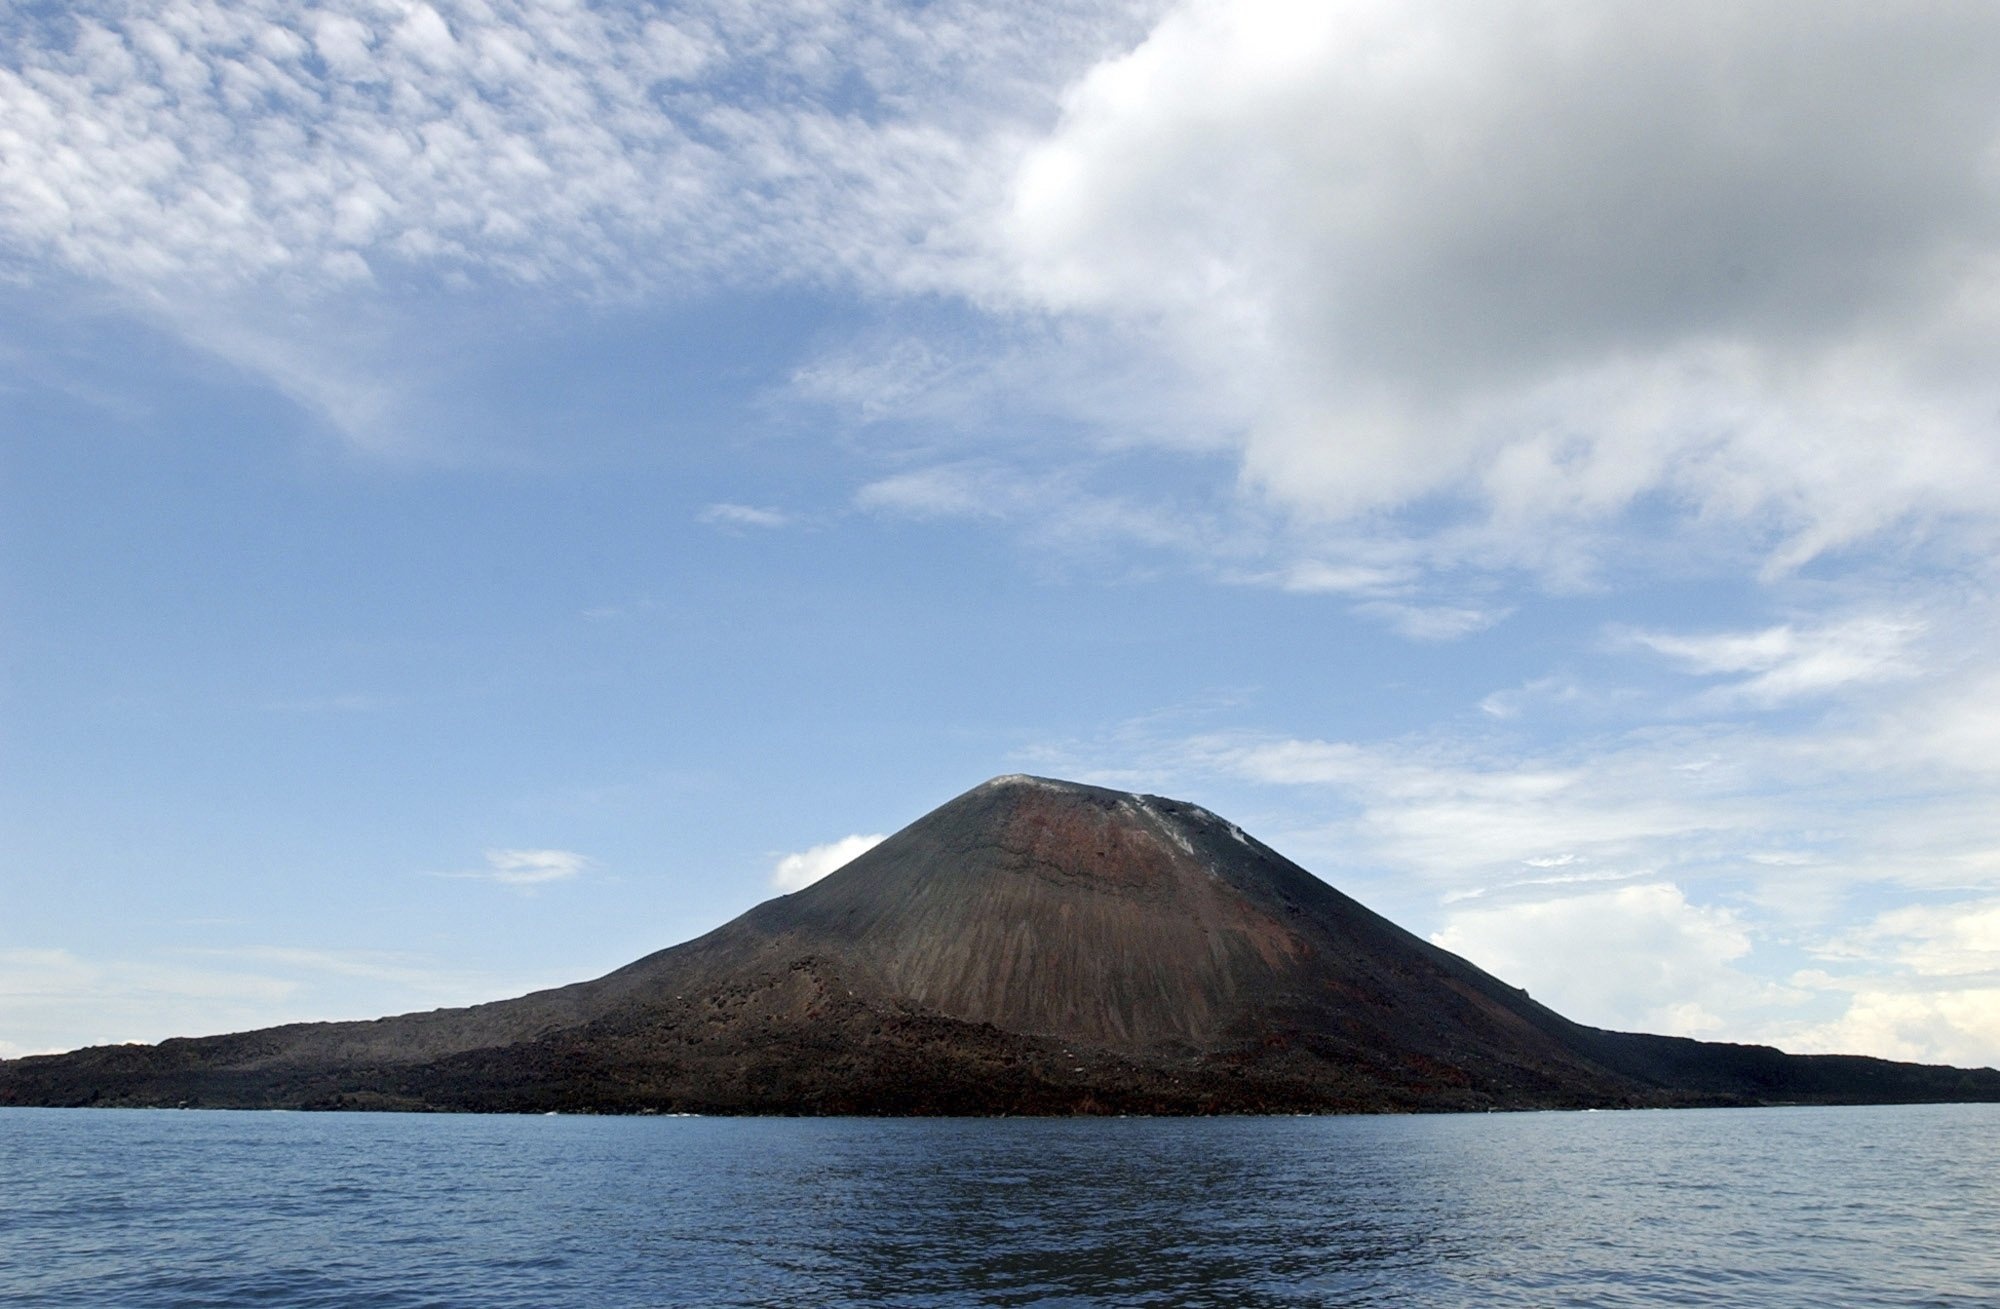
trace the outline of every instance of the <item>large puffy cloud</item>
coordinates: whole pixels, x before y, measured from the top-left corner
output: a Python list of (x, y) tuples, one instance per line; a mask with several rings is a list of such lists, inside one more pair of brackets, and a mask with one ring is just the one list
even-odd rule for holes
[(1444, 496), (1472, 502), (1503, 533), (1467, 537), (1458, 547), (1537, 561), (1531, 524), (1610, 518), (1664, 498), (1715, 520), (1737, 520), (1780, 570), (1902, 520), (2000, 511), (1992, 356), (1999, 252), (2000, 16), (1971, 7), (1681, 5), (1590, 9), (1544, 3), (1291, 5), (1270, 0), (1193, 0), (1070, 90), (1063, 124), (1023, 164), (1004, 229), (1025, 284), (1041, 305), (1141, 324), (1236, 405), (1248, 482), (1307, 516), (1355, 516)]
[(1740, 1021), (1748, 991), (1768, 1001), (1776, 994), (1733, 966), (1751, 950), (1751, 939), (1737, 915), (1726, 909), (1691, 905), (1679, 886), (1650, 883), (1504, 905), (1467, 908), (1456, 912), (1431, 939), (1531, 992), (1560, 1012), (1595, 1025), (1687, 1035), (1711, 1034), (1726, 1025), (1718, 1010)]

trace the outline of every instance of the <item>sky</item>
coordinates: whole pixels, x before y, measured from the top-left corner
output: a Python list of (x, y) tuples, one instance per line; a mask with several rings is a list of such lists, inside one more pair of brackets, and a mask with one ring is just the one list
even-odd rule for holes
[(0, 1056), (471, 1003), (598, 975), (807, 883), (990, 775), (1030, 771), (1203, 803), (1375, 909), (1588, 1024), (1956, 1064), (2000, 1064), (2000, 18), (1992, 6), (1017, 0), (700, 0), (660, 7), (580, 0), (0, 0)]

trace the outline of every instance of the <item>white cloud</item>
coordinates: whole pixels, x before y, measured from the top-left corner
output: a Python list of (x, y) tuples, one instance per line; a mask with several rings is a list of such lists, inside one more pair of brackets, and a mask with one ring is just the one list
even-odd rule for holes
[(2000, 984), (2000, 899), (1981, 901), (1910, 905), (1882, 913), (1865, 925), (1846, 931), (1815, 950), (1823, 958), (1888, 962), (1919, 976), (1987, 980)]
[(304, 975), (320, 974), (398, 984), (418, 993), (426, 993), (443, 986), (454, 991), (462, 988), (466, 979), (442, 974), (430, 961), (398, 953), (379, 951), (351, 951), (275, 946), (190, 948), (184, 952), (189, 957), (286, 969)]
[[(585, 4), (239, 0), (97, 1), (60, 18), (16, 18), (0, 84), (0, 244), (18, 276), (84, 278), (279, 386), (366, 444), (408, 445), (400, 399), (423, 384), (408, 307), (419, 293), (514, 286), (546, 298), (669, 298), (722, 285), (835, 285), (911, 311), (941, 291), (971, 310), (970, 344), (915, 330), (855, 351), (836, 344), (796, 373), (797, 392), (879, 419), (974, 427), (985, 444), (1065, 414), (1109, 447), (1238, 453), (1245, 513), (1283, 510), (1276, 538), (1206, 525), (1173, 541), (1215, 569), (1364, 595), (1368, 568), (1528, 568), (1569, 587), (1590, 579), (1628, 510), (1666, 515), (1665, 533), (1784, 570), (1888, 528), (1967, 526), (1982, 549), (2000, 512), (2000, 447), (1990, 440), (2000, 247), (1990, 155), (2000, 118), (1985, 92), (2000, 68), (2000, 18), (1981, 10), (1831, 4), (1803, 25), (1787, 11), (1704, 3), (1575, 12), (1532, 0), (1495, 5), (1189, 0), (1172, 8), (1062, 0), (1005, 9), (959, 0), (925, 6), (695, 3), (667, 13)], [(1142, 543), (1186, 509), (1102, 495), (1056, 503), (1042, 539), (1101, 542), (1106, 503)], [(1503, 607), (1394, 594), (1381, 614), (1432, 640), (1469, 630)], [(978, 516), (987, 508), (930, 473), (902, 473), (870, 489), (873, 500)], [(1398, 559), (1308, 564), (1334, 531), (1405, 546)]]
[(1056, 555), (1082, 557), (1110, 546), (1163, 550), (1194, 557), (1227, 556), (1236, 549), (1230, 526), (1184, 508), (1091, 489), (1084, 470), (1072, 468), (1045, 469), (1038, 473), (989, 461), (964, 460), (912, 469), (870, 482), (855, 492), (854, 505), (872, 513), (923, 521), (970, 518), (1018, 524), (1025, 543)]
[[(2000, 983), (2000, 835), (1995, 835), (1993, 783), (2000, 733), (1989, 653), (1990, 600), (1954, 582), (1915, 609), (1924, 619), (1858, 618), (1845, 589), (1837, 617), (1600, 646), (1595, 655), (1639, 674), (1657, 656), (1717, 680), (1727, 693), (1686, 700), (1619, 684), (1617, 666), (1536, 679), (1477, 701), (1478, 716), (1441, 722), (1427, 735), (1365, 741), (1243, 730), (1195, 733), (1136, 720), (1101, 740), (1042, 751), (1036, 769), (1170, 794), (1195, 795), (1405, 925), (1450, 935), (1502, 975), (1532, 957), (1527, 932), (1576, 933), (1572, 948), (1593, 957), (1600, 937), (1651, 951), (1644, 930), (1660, 932), (1661, 959), (1621, 963), (1614, 1009), (1577, 1006), (1573, 1016), (1782, 1045), (1944, 1061), (2000, 1062), (2000, 1048), (1978, 1001)], [(1801, 667), (1837, 670), (1758, 690), (1797, 711), (1777, 718), (1744, 714), (1763, 705), (1732, 688)], [(1546, 1000), (1585, 994), (1580, 980), (1516, 978)], [(1834, 970), (1820, 980), (1793, 980), (1803, 954)]]
[(990, 466), (958, 464), (928, 467), (886, 477), (867, 484), (856, 493), (855, 502), (860, 508), (924, 519), (959, 517), (999, 517), (1045, 505), (1048, 499), (1005, 471)]
[(1873, 739), (1862, 743), (1901, 770), (1955, 777), (1981, 777), (1989, 787), (2000, 770), (2000, 672), (1988, 650), (1958, 651), (1954, 668), (1935, 670), (1919, 684), (1919, 691), (1888, 708)]
[(1785, 624), (1750, 632), (1728, 632), (1691, 635), (1640, 631), (1628, 634), (1631, 642), (1669, 658), (1687, 672), (1701, 676), (1746, 675), (1717, 689), (1710, 700), (1769, 706), (1807, 696), (1822, 695), (1857, 684), (1911, 678), (1922, 670), (1911, 647), (1924, 630), (1923, 623), (1904, 618), (1865, 616), (1808, 628)]
[(785, 513), (774, 509), (725, 502), (712, 504), (703, 509), (697, 517), (702, 523), (729, 528), (777, 529), (789, 525), (793, 519)]
[(1443, 602), (1436, 598), (1424, 599), (1424, 578), (1411, 551), (1385, 543), (1367, 544), (1349, 542), (1349, 557), (1339, 562), (1307, 555), (1275, 569), (1223, 571), (1221, 580), (1244, 585), (1267, 586), (1298, 594), (1348, 595), (1362, 600), (1350, 612), (1388, 627), (1409, 640), (1428, 643), (1454, 642), (1504, 622), (1513, 612), (1513, 606), (1487, 603)]
[[(1649, 719), (1577, 669), (1509, 669), (1464, 695), (1490, 733), (1355, 743), (1327, 724), (1151, 744), (1157, 767), (1285, 793), (1294, 834), (1379, 875), (1491, 907), (1519, 889), (1523, 865), (1687, 890), (1664, 917), (1698, 945), (1717, 879), (1742, 880), (1737, 922), (1754, 941), (1867, 887), (1984, 897), (2000, 883), (1992, 788), (2000, 751), (1993, 598), (1980, 589), (1899, 608), (1938, 561), (1978, 578), (2000, 518), (2000, 327), (1999, 10), (1830, 3), (1811, 12), (1712, 3), (1642, 6), (1189, 0), (1168, 12), (1111, 4), (692, 3), (663, 12), (528, 0), (97, 1), (0, 17), (0, 279), (61, 304), (112, 300), (265, 377), (361, 441), (399, 442), (398, 406), (506, 290), (553, 303), (659, 298), (781, 284), (859, 293), (897, 325), (884, 339), (830, 342), (792, 377), (796, 399), (841, 406), (862, 422), (921, 427), (853, 498), (876, 515), (988, 520), (1055, 551), (1124, 547), (1180, 552), (1212, 579), (1315, 595), (1418, 640), (1453, 640), (1530, 607), (1494, 580), (1516, 568), (1575, 591), (1621, 563), (1683, 579), (1751, 569), (1802, 602), (1730, 629), (1668, 630), (1651, 614), (1611, 659), (1641, 649), (1708, 686)], [(1845, 937), (1855, 1031), (1937, 1041), (1987, 984), (1937, 967), (1985, 948), (1950, 934), (1964, 906)], [(588, 862), (569, 851), (495, 850), (472, 876), (525, 888), (577, 877)], [(1829, 604), (1806, 580), (1873, 567), (1877, 607)], [(1929, 536), (1930, 549), (1863, 557), (1842, 549), (1898, 527)], [(782, 510), (717, 503), (701, 516), (722, 527), (778, 527)], [(906, 328), (935, 291), (957, 296), (952, 333)], [(1590, 712), (1592, 734), (1551, 743), (1551, 719)], [(1174, 494), (1139, 460), (1171, 451)], [(1777, 706), (1803, 726), (1731, 720)], [(1124, 741), (1110, 771), (1141, 773)]]
[(2000, 113), (1986, 90), (2000, 70), (2000, 17), (1986, 10), (1820, 5), (1806, 24), (1791, 10), (1708, 3), (1592, 10), (1536, 3), (1296, 5), (1275, 0), (1191, 0), (1066, 92), (1063, 123), (1025, 159), (1002, 230), (1029, 296), (1051, 310), (1113, 319), (1148, 334), (1237, 408), (1247, 483), (1304, 516), (1358, 517), (1441, 498), (1472, 506), (1490, 530), (1460, 537), (1467, 561), (1551, 567), (1550, 523), (1610, 523), (1645, 502), (1708, 534), (1729, 529), (1782, 570), (1901, 522), (2000, 515), (2000, 449), (1989, 439), (2000, 248), (1992, 154)]
[(290, 1022), (359, 1019), (440, 1006), (471, 1004), (528, 991), (549, 981), (443, 969), (428, 959), (382, 952), (253, 946), (158, 951), (143, 957), (107, 957), (57, 949), (0, 948), (0, 1058), (98, 1045), (248, 1030)]
[(497, 848), (483, 852), (487, 868), (437, 874), (448, 877), (491, 881), (504, 885), (520, 887), (532, 887), (576, 878), (591, 866), (592, 860), (575, 852), (552, 849), (519, 849)]
[(1814, 943), (1810, 952), (1829, 967), (1801, 971), (1793, 981), (1840, 999), (1842, 1011), (1831, 1020), (1802, 1026), (1789, 1035), (1797, 1049), (1828, 1052), (1860, 1049), (1896, 1058), (1960, 1064), (2000, 1065), (2000, 898), (1903, 905)]
[(995, 141), (1029, 113), (1046, 114), (1047, 82), (1080, 70), (1133, 29), (1133, 9), (1038, 3), (1004, 14), (948, 0), (914, 16), (895, 4), (691, 3), (668, 13), (623, 6), (504, 0), (384, 6), (369, 0), (325, 0), (302, 8), (272, 0), (183, 0), (167, 9), (107, 0), (78, 7), (74, 22), (24, 24), (0, 87), (12, 112), (0, 232), (77, 270), (143, 286), (174, 275), (242, 283), (283, 275), (296, 286), (343, 285), (392, 265), (436, 275), (449, 268), (537, 285), (581, 279), (608, 288), (652, 284), (710, 270), (923, 281), (925, 260), (966, 254), (950, 230), (987, 182)]
[(1374, 595), (1405, 592), (1415, 579), (1413, 570), (1407, 564), (1400, 566), (1369, 563), (1332, 563), (1322, 560), (1308, 559), (1296, 562), (1274, 573), (1243, 578), (1247, 582), (1275, 585), (1283, 590), (1305, 594), (1322, 593)]
[(1505, 607), (1415, 604), (1395, 601), (1373, 601), (1356, 607), (1357, 614), (1381, 621), (1408, 639), (1424, 642), (1445, 642), (1458, 640), (1485, 630), (1504, 620), (1512, 610)]
[(296, 981), (266, 973), (199, 966), (175, 959), (97, 960), (59, 949), (0, 949), (0, 1026), (18, 1050), (44, 1052), (90, 1044), (159, 1040), (172, 1035), (209, 1034), (256, 1021), (255, 1016), (282, 1010), (297, 995)]
[(851, 835), (798, 852), (784, 855), (775, 862), (770, 877), (770, 884), (785, 894), (798, 891), (814, 883), (847, 864), (885, 839), (883, 834)]
[(1834, 1021), (1801, 1029), (1785, 1044), (1800, 1052), (1840, 1053), (1864, 1050), (1886, 1058), (1970, 1066), (2000, 1066), (2000, 986), (1957, 989), (1914, 990), (1871, 986), (1852, 989), (1845, 1012)]
[(1407, 871), (1444, 890), (1462, 890), (1512, 878), (1517, 866), (1551, 858), (1588, 856), (1594, 868), (1626, 869), (1702, 857), (1726, 833), (1755, 829), (1767, 816), (1739, 773), (1705, 775), (1679, 766), (1708, 756), (1715, 742), (1696, 732), (1675, 739), (1643, 740), (1616, 746), (1598, 741), (1588, 761), (1448, 749), (1221, 735), (1185, 741), (1171, 748), (1180, 762), (1267, 784), (1331, 791), (1348, 815), (1316, 844), (1343, 848), (1351, 861)]
[(297, 993), (294, 981), (265, 973), (205, 967), (171, 959), (95, 959), (60, 949), (0, 949), (0, 1028), (14, 1052), (46, 1053), (79, 1047), (219, 1033), (256, 1025), (262, 1016), (283, 1011)]
[(63, 949), (0, 949), (0, 1000), (12, 1013), (50, 1005), (82, 1010), (108, 999), (114, 991), (123, 995), (150, 994), (198, 1000), (269, 1002), (284, 999), (292, 990), (291, 984), (279, 979), (190, 967), (179, 963), (135, 962), (101, 963)]
[(1480, 710), (1491, 717), (1504, 720), (1519, 719), (1530, 707), (1577, 703), (1585, 696), (1573, 679), (1561, 677), (1535, 678), (1522, 685), (1490, 693), (1479, 701)]
[(1710, 1035), (1726, 1025), (1722, 1013), (1740, 1021), (1748, 993), (1767, 1001), (1781, 997), (1734, 966), (1751, 951), (1751, 937), (1736, 914), (1728, 910), (1691, 904), (1677, 885), (1650, 883), (1501, 905), (1454, 909), (1431, 941), (1466, 958), (1568, 1016), (1596, 1026), (1679, 1035)]
[(410, 381), (404, 357), (435, 328), (398, 312), (426, 293), (526, 287), (544, 300), (670, 298), (723, 285), (848, 284), (884, 291), (976, 286), (990, 280), (965, 217), (988, 204), (1029, 130), (1049, 117), (1049, 88), (1128, 36), (1143, 16), (1128, 7), (1032, 2), (1000, 11), (965, 0), (928, 5), (921, 15), (874, 0), (851, 6), (697, 0), (668, 12), (618, 5), (507, 0), (383, 4), (373, 0), (178, 0), (170, 5), (91, 0), (54, 15), (11, 17), (0, 67), (0, 260), (54, 289), (77, 277), (115, 293), (126, 307), (269, 379), (365, 445), (407, 443), (387, 428)]

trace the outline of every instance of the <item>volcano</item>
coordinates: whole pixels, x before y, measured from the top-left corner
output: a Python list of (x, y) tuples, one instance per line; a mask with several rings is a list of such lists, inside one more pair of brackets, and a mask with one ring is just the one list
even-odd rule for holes
[(0, 1104), (526, 1111), (883, 1114), (1339, 1112), (2000, 1099), (2000, 1073), (1606, 1031), (1573, 1023), (1511, 986), (1369, 911), (1225, 820), (1193, 804), (1042, 778), (1008, 775), (964, 793), (809, 888), (766, 902), (716, 930), (592, 981), (490, 1004), (358, 1022), (318, 1023), (0, 1062)]

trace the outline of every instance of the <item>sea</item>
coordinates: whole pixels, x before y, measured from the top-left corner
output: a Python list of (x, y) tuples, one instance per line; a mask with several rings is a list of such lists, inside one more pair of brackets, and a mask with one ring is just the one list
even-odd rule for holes
[(636, 1309), (655, 1306), (1899, 1306), (2000, 1306), (2000, 1105), (1190, 1119), (765, 1119), (0, 1109), (0, 1305), (82, 1309), (283, 1306), (353, 1309)]

